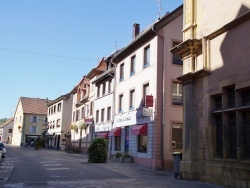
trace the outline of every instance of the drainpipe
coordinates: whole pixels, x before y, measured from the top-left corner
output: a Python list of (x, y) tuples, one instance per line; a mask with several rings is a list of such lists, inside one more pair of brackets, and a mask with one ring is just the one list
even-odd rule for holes
[(164, 37), (155, 30), (155, 25), (152, 26), (152, 30), (158, 37), (162, 38), (163, 42), (162, 53), (162, 79), (163, 81), (162, 86), (163, 90), (162, 97), (162, 120), (161, 124), (162, 123), (161, 140), (161, 151), (162, 165), (162, 169), (164, 165), (163, 158), (164, 160), (163, 151), (163, 144), (164, 122), (165, 118), (164, 120), (165, 107), (164, 109), (165, 101), (164, 102), (165, 91), (165, 72), (164, 67), (165, 69), (164, 63), (165, 65), (164, 60), (165, 55), (164, 51), (165, 53), (164, 39), (165, 41)]
[[(112, 129), (114, 124), (115, 110), (115, 96), (116, 80), (116, 69), (117, 65), (114, 63), (113, 62), (113, 58), (112, 60), (111, 58), (110, 63), (114, 65), (114, 69), (113, 84), (113, 102), (112, 106), (113, 104), (112, 109)], [(113, 137), (111, 137), (110, 142), (110, 152), (109, 150), (110, 154), (110, 158), (111, 157), (112, 149), (112, 145)]]

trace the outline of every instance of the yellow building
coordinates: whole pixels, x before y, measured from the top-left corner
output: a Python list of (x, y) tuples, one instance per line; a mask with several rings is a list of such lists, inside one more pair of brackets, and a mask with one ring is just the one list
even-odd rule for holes
[(250, 183), (250, 67), (248, 56), (250, 52), (250, 0), (214, 0), (210, 1), (194, 0), (184, 0), (184, 11), (183, 42), (172, 49), (171, 52), (180, 54), (183, 59), (183, 75), (177, 79), (183, 82), (184, 109), (183, 136), (184, 143), (183, 148), (183, 158), (180, 166), (181, 178), (186, 179), (195, 179), (223, 185), (229, 187), (249, 187)]
[(31, 98), (25, 97), (20, 97), (14, 116), (14, 125), (13, 132), (12, 145), (20, 146), (21, 145), (26, 145), (30, 144), (31, 141), (33, 141), (41, 136), (42, 132), (43, 126), (46, 126), (47, 118), (47, 108), (46, 104), (49, 102), (48, 99)]

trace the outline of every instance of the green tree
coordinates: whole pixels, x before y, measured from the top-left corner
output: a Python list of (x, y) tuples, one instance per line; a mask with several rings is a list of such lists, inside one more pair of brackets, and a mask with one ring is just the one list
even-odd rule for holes
[(0, 120), (0, 124), (4, 123), (7, 119), (8, 118), (1, 118)]
[(90, 163), (105, 163), (107, 159), (107, 143), (106, 139), (101, 138), (97, 138), (93, 140), (89, 148), (88, 149), (89, 158), (88, 161)]

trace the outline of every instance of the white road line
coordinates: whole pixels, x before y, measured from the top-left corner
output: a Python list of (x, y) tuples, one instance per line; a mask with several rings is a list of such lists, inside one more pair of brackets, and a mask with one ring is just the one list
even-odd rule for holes
[(66, 170), (71, 168), (47, 168), (49, 169), (45, 169), (48, 170)]
[(59, 161), (47, 161), (45, 162), (39, 162), (42, 163), (57, 163)]
[(61, 166), (63, 164), (43, 164), (43, 166)]

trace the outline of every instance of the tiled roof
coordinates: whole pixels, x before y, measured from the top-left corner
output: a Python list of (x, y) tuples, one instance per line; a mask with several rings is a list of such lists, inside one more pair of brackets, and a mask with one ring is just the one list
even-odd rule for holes
[(30, 114), (37, 114), (46, 115), (47, 113), (47, 106), (46, 106), (49, 101), (50, 103), (50, 100), (46, 99), (35, 98), (21, 97), (20, 100), (22, 105), (23, 111), (23, 113)]
[(11, 118), (7, 119), (4, 123), (0, 125), (0, 128), (2, 128), (8, 124), (12, 121), (14, 120), (14, 118)]

